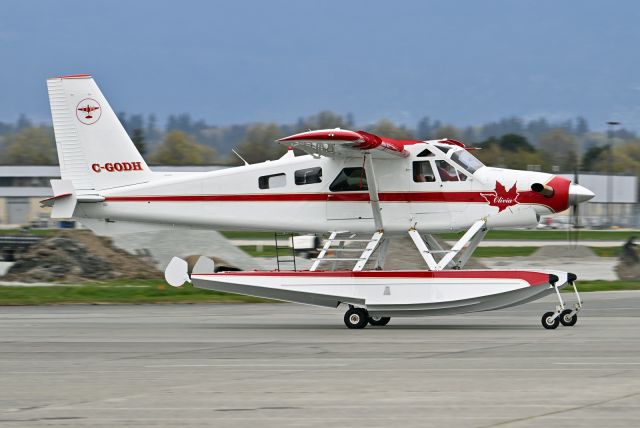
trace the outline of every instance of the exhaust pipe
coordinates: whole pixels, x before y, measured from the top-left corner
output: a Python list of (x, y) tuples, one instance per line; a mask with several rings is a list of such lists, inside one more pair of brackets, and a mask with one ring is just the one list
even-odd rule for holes
[(555, 192), (553, 188), (550, 186), (539, 183), (535, 183), (531, 185), (531, 190), (537, 193), (539, 193), (548, 198), (553, 197)]

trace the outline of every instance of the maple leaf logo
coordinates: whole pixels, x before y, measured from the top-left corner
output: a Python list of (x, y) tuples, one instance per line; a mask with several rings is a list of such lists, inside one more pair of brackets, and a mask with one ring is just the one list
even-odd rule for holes
[(519, 195), (516, 188), (516, 183), (507, 191), (505, 187), (501, 182), (496, 181), (496, 185), (494, 191), (490, 193), (481, 193), (481, 194), (489, 204), (491, 206), (498, 207), (499, 211), (497, 212), (501, 212), (508, 207), (515, 205), (519, 203), (517, 199)]

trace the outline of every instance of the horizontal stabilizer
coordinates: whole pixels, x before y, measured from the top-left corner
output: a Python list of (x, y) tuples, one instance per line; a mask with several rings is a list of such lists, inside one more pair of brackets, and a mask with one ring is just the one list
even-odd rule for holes
[(42, 202), (46, 205), (47, 202), (52, 202), (53, 208), (51, 215), (51, 218), (58, 219), (67, 219), (72, 217), (77, 203), (77, 196), (73, 184), (71, 180), (61, 180), (55, 179), (50, 181), (53, 190), (54, 196)]
[(73, 217), (77, 203), (93, 203), (105, 201), (105, 197), (95, 194), (82, 194), (78, 195), (71, 180), (61, 180), (55, 179), (50, 181), (54, 196), (40, 201), (41, 207), (53, 207), (51, 218), (58, 219), (65, 219)]

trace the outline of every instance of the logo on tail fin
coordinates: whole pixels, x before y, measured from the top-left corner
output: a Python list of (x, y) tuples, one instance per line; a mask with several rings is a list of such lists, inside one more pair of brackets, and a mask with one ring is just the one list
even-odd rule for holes
[(100, 119), (101, 113), (101, 109), (99, 103), (95, 100), (90, 98), (86, 98), (79, 102), (76, 109), (76, 116), (80, 122), (86, 125), (90, 125), (96, 122)]

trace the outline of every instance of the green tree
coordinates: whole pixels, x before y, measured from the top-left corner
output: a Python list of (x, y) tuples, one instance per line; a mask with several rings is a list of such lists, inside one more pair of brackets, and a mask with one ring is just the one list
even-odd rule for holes
[(159, 164), (174, 165), (203, 165), (210, 164), (216, 160), (216, 154), (215, 150), (197, 143), (189, 136), (182, 131), (172, 131), (167, 133), (162, 144), (159, 145), (151, 157), (151, 160)]
[(2, 156), (0, 156), (2, 164), (15, 165), (53, 165), (57, 164), (57, 159), (55, 142), (52, 129), (48, 127), (27, 127), (15, 134), (6, 137)]
[(433, 131), (433, 139), (451, 139), (460, 140), (462, 133), (459, 129), (451, 125), (442, 125)]
[(525, 138), (517, 134), (505, 134), (499, 139), (492, 137), (476, 145), (476, 146), (482, 149), (473, 153), (486, 165), (525, 170), (532, 165), (538, 165), (545, 169), (549, 169), (550, 165), (541, 152), (537, 151), (528, 142)]
[(325, 129), (340, 128), (347, 129), (354, 124), (349, 121), (353, 121), (352, 115), (346, 119), (336, 113), (329, 111), (323, 111), (301, 121), (298, 125), (298, 131), (302, 132), (311, 129)]
[(377, 135), (394, 139), (413, 139), (414, 135), (412, 131), (409, 130), (403, 126), (397, 126), (391, 121), (387, 119), (381, 119), (375, 124), (367, 128), (367, 131)]
[(582, 171), (600, 171), (600, 169), (605, 163), (607, 159), (609, 151), (609, 145), (605, 146), (593, 146), (588, 149), (584, 154), (582, 158), (581, 167)]
[(534, 152), (535, 148), (531, 145), (525, 137), (518, 134), (511, 134), (504, 134), (498, 141), (499, 146), (504, 150), (508, 151), (517, 152), (517, 151)]
[(142, 156), (146, 155), (146, 150), (145, 137), (144, 132), (142, 128), (137, 128), (133, 130), (131, 139), (135, 146)]
[(550, 164), (555, 165), (566, 171), (572, 171), (575, 167), (576, 163), (578, 159), (577, 154), (577, 145), (575, 136), (568, 133), (564, 130), (559, 128), (555, 128), (541, 135), (539, 139), (540, 147), (546, 159)]
[(632, 140), (627, 143), (616, 145), (609, 150), (609, 146), (605, 147), (594, 163), (594, 170), (601, 172), (625, 173), (630, 174), (640, 175), (640, 140)]
[(267, 160), (274, 159), (281, 157), (287, 150), (286, 146), (280, 145), (275, 141), (283, 136), (279, 127), (277, 124), (256, 124), (249, 127), (246, 134), (241, 143), (237, 146), (236, 151), (250, 163), (262, 162)]

